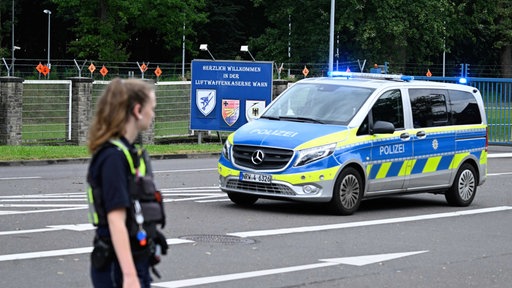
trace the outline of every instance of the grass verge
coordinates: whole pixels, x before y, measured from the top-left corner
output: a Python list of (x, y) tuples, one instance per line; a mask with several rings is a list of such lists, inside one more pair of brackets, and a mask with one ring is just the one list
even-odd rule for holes
[[(0, 146), (0, 161), (34, 160), (58, 159), (81, 158), (86, 158), (91, 157), (86, 146)], [(150, 155), (184, 154), (211, 153), (219, 153), (223, 145), (208, 143), (202, 144), (179, 144), (157, 145), (144, 145)]]

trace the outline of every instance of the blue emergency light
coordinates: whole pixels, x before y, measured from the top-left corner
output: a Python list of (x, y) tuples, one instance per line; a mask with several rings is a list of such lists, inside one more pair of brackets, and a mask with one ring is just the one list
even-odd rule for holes
[(356, 78), (378, 79), (393, 80), (399, 80), (407, 82), (414, 80), (414, 76), (398, 75), (386, 74), (364, 73), (353, 72), (335, 71), (329, 71), (328, 74), (329, 77), (337, 77)]

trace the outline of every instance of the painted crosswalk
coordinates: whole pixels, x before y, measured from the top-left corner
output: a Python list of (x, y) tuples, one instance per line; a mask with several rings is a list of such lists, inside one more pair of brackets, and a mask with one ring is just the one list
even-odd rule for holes
[[(75, 210), (87, 209), (87, 200), (85, 192), (76, 192), (72, 193), (59, 193), (37, 194), (7, 195), (4, 192), (0, 197), (0, 216), (7, 215), (41, 213), (66, 211)], [(225, 193), (221, 192), (219, 188), (215, 186), (210, 186), (206, 187), (195, 187), (169, 188), (161, 189), (164, 198), (164, 202), (176, 202), (191, 201), (199, 203), (203, 203), (225, 201), (229, 201)]]

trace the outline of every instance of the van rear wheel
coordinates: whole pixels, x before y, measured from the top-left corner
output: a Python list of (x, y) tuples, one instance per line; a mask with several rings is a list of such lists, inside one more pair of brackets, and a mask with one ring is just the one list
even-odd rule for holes
[(333, 196), (331, 200), (330, 205), (334, 213), (341, 215), (351, 215), (358, 209), (362, 199), (363, 195), (363, 184), (361, 176), (359, 172), (355, 168), (348, 167), (343, 170), (337, 179), (334, 187)]
[(465, 162), (458, 171), (451, 188), (445, 193), (445, 197), (448, 203), (453, 206), (465, 207), (471, 204), (475, 196), (477, 189), (477, 175), (473, 166)]
[(258, 199), (258, 197), (251, 195), (236, 193), (228, 193), (228, 196), (231, 201), (236, 204), (242, 206), (250, 206), (254, 204)]

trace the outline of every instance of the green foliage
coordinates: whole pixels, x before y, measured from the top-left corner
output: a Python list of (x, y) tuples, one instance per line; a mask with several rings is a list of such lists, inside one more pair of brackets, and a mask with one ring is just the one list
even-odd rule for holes
[[(34, 59), (44, 59), (46, 43), (46, 16), (42, 12), (43, 8), (52, 10), (52, 59), (91, 59), (95, 62), (181, 62), (184, 35), (187, 62), (196, 57), (209, 58), (197, 49), (200, 44), (207, 43), (217, 59), (249, 59), (247, 55), (239, 51), (240, 45), (248, 44), (253, 55), (258, 60), (301, 64), (326, 63), (328, 58), (329, 33), (331, 0), (323, 0), (137, 0), (133, 1), (117, 0), (15, 0), (16, 45), (23, 48), (15, 53), (17, 58)], [(422, 67), (441, 62), (442, 54), (446, 51), (447, 61), (454, 63), (470, 63), (474, 65), (512, 65), (512, 2), (508, 0), (419, 0), (415, 1), (399, 0), (337, 0), (335, 8), (335, 36), (340, 44), (335, 44), (339, 51), (338, 61), (352, 61), (366, 59), (368, 64), (389, 62), (393, 68), (397, 64)], [(11, 0), (0, 1), (0, 56), (8, 58), (11, 54)]]
[[(72, 0), (50, 0), (58, 6), (59, 14), (64, 16), (68, 22), (73, 24), (69, 29), (78, 37), (68, 45), (68, 52), (82, 59), (96, 59), (100, 61), (127, 61), (131, 56), (131, 51), (148, 47), (153, 49), (162, 48), (171, 50), (182, 46), (182, 34), (193, 34), (193, 24), (205, 22), (204, 13), (199, 11), (204, 5), (204, 0), (145, 0), (135, 1), (113, 0), (86, 1)], [(190, 26), (184, 31), (182, 30), (185, 23)]]

